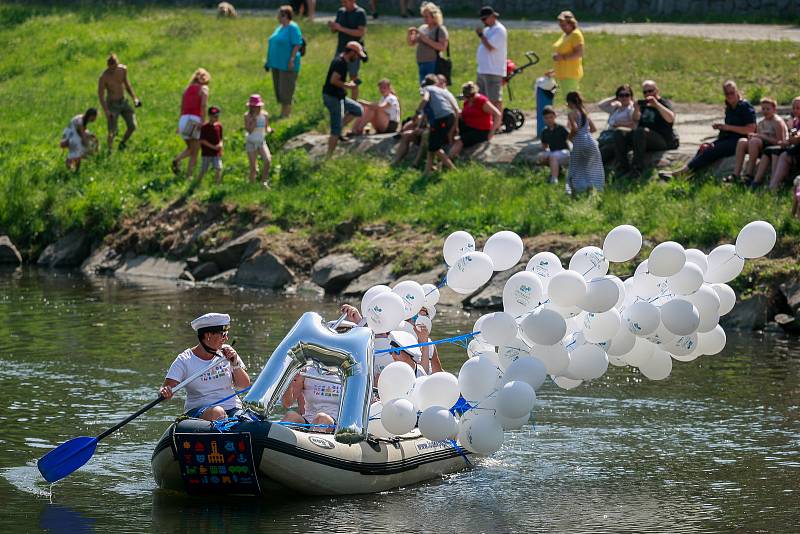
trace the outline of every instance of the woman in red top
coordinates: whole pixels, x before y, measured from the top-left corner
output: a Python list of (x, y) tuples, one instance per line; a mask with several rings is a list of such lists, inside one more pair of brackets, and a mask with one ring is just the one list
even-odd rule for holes
[(185, 158), (189, 158), (187, 170), (187, 179), (191, 179), (197, 159), (200, 146), (200, 133), (202, 125), (205, 121), (205, 114), (209, 95), (208, 84), (210, 80), (210, 75), (204, 68), (198, 68), (193, 75), (188, 86), (185, 90), (182, 97), (181, 112), (178, 127), (178, 132), (184, 140), (187, 146), (172, 162), (172, 170), (176, 175), (180, 173), (179, 162)]
[(486, 96), (480, 94), (476, 83), (469, 81), (462, 86), (462, 94), (464, 98), (463, 108), (459, 124), (459, 130), (460, 136), (454, 141), (449, 154), (451, 158), (455, 158), (465, 148), (487, 141), (492, 137), (493, 125), (499, 123), (502, 117), (497, 107), (492, 104)]

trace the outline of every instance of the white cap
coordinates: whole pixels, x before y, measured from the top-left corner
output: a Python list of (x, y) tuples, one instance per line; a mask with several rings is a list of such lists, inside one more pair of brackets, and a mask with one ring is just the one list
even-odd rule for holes
[(416, 337), (416, 333), (414, 329), (414, 325), (407, 320), (403, 320), (398, 326), (395, 330), (399, 331), (403, 331), (408, 333)]
[[(396, 330), (389, 333), (389, 339), (392, 344), (398, 347), (406, 347), (419, 344), (419, 342), (416, 336), (405, 331)], [(421, 349), (417, 347), (402, 350), (412, 356), (412, 358), (418, 362), (420, 361), (422, 356)]]
[(428, 317), (432, 320), (434, 319), (437, 313), (437, 311), (434, 305), (425, 305), (422, 307), (426, 309), (428, 313)]
[(228, 326), (230, 323), (230, 317), (228, 314), (214, 313), (208, 313), (194, 319), (191, 323), (191, 327), (196, 331), (205, 328), (224, 326)]

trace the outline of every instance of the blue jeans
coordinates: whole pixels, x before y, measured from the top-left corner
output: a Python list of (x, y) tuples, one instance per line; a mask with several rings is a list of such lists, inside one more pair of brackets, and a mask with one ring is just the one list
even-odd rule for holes
[(435, 74), (436, 66), (436, 60), (428, 62), (418, 62), (418, 67), (419, 79), (420, 85), (427, 74)]
[(361, 105), (354, 100), (347, 97), (342, 99), (323, 93), (323, 101), (330, 114), (330, 123), (331, 135), (336, 136), (341, 136), (343, 125), (343, 118), (345, 114), (350, 114), (359, 117), (363, 114), (363, 109)]
[(711, 165), (713, 162), (726, 157), (735, 155), (736, 147), (739, 137), (730, 136), (722, 139), (718, 139), (711, 143), (712, 146), (700, 153), (696, 154), (688, 164), (690, 170), (695, 171)]

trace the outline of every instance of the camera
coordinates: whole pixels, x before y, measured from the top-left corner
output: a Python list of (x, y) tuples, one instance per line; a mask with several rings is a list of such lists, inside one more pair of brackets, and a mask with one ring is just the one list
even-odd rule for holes
[(648, 100), (644, 99), (639, 99), (641, 100), (637, 100), (637, 105), (642, 109), (646, 108), (648, 104)]

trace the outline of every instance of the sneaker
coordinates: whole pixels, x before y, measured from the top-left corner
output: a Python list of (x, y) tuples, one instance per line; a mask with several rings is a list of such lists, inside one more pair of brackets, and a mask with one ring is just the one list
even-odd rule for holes
[(548, 179), (548, 184), (558, 184), (559, 182), (558, 177), (554, 176), (550, 176)]
[(572, 189), (569, 183), (567, 182), (565, 185), (565, 193), (570, 196), (572, 195)]
[(663, 181), (669, 181), (673, 178), (673, 174), (671, 172), (665, 171), (659, 171), (658, 174), (659, 179)]

